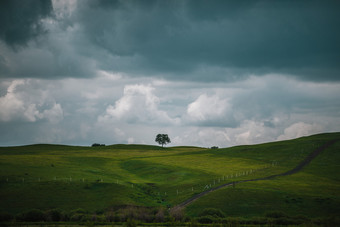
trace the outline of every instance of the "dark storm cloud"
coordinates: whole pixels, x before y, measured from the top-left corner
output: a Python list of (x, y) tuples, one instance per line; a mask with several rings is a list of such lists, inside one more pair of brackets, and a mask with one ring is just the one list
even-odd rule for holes
[[(187, 79), (228, 80), (230, 75), (261, 74), (273, 72), (297, 75), (300, 79), (317, 80), (339, 80), (340, 41), (340, 4), (335, 1), (298, 1), (294, 2), (280, 1), (175, 1), (89, 1), (88, 5), (81, 4), (78, 14), (78, 20), (84, 27), (87, 35), (94, 44), (110, 52), (112, 55), (130, 59), (131, 63), (124, 66), (119, 61), (104, 64), (100, 67), (115, 70), (148, 73), (163, 73), (173, 80), (186, 74)], [(191, 74), (200, 68), (211, 68), (209, 77)], [(215, 67), (230, 70), (222, 75), (215, 72)]]
[[(99, 70), (118, 72), (137, 77), (162, 77), (168, 80), (183, 80), (200, 82), (235, 81), (244, 79), (251, 75), (261, 75), (272, 73), (291, 75), (301, 80), (324, 81), (339, 81), (340, 77), (340, 29), (340, 4), (336, 1), (252, 1), (156, 0), (145, 1), (125, 0), (93, 0), (73, 2), (55, 1), (52, 8), (51, 1), (1, 1), (0, 13), (0, 38), (7, 45), (0, 45), (0, 77), (5, 78), (33, 77), (38, 78), (63, 78), (67, 77), (82, 78), (94, 77)], [(27, 42), (48, 31), (47, 36), (35, 43)], [(40, 21), (52, 15), (51, 20)], [(25, 46), (18, 50), (15, 46)]]
[(23, 1), (19, 0), (2, 0), (0, 3), (0, 38), (7, 44), (12, 47), (24, 45), (30, 40), (37, 37), (41, 34), (46, 32), (41, 24), (40, 20), (46, 17), (51, 16), (53, 10), (52, 6), (52, 2), (48, 0), (27, 0)]

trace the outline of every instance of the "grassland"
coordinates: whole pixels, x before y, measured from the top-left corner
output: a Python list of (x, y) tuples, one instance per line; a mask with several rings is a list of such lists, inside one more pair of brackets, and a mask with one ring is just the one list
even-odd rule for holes
[[(152, 207), (171, 207), (211, 187), (238, 180), (258, 178), (284, 172), (293, 168), (315, 149), (331, 139), (340, 139), (340, 133), (328, 133), (286, 141), (248, 146), (242, 146), (220, 149), (210, 149), (194, 147), (176, 147), (164, 148), (146, 145), (115, 145), (99, 147), (84, 147), (57, 145), (34, 145), (15, 147), (0, 147), (0, 212), (8, 212), (14, 214), (34, 208), (45, 210), (57, 208), (69, 211), (80, 207), (94, 213), (129, 205)], [(234, 188), (225, 188), (211, 193), (189, 205), (185, 211), (189, 216), (197, 216), (203, 209), (208, 207), (220, 209), (229, 216), (240, 217), (263, 216), (266, 212), (276, 210), (292, 215), (300, 214), (310, 217), (326, 217), (339, 214), (340, 200), (340, 142), (337, 142), (322, 153), (300, 172), (290, 176), (284, 176), (271, 180), (241, 183)]]

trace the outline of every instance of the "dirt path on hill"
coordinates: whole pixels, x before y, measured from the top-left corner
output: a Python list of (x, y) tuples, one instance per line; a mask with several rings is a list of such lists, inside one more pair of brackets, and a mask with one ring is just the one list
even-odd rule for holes
[(324, 150), (339, 140), (340, 139), (337, 139), (329, 141), (328, 142), (321, 146), (316, 149), (311, 153), (293, 169), (283, 173), (269, 176), (260, 178), (244, 180), (236, 181), (224, 184), (198, 194), (192, 197), (172, 208), (173, 209), (181, 209), (185, 207), (196, 200), (207, 194), (217, 190), (223, 188), (246, 182), (265, 180), (269, 180), (280, 176), (286, 176), (291, 175), (300, 171), (307, 165)]

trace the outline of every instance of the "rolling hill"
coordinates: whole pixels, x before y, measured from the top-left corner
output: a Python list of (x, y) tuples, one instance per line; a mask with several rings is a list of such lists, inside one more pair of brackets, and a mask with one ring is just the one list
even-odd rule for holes
[(284, 173), (293, 169), (315, 150), (330, 141), (337, 141), (326, 148), (298, 172), (291, 175), (281, 176), (266, 180), (250, 181), (240, 183), (210, 192), (182, 208), (189, 217), (197, 217), (204, 208), (215, 208), (224, 212), (227, 216), (248, 218), (262, 216), (271, 211), (283, 212), (289, 215), (303, 215), (307, 217), (330, 217), (340, 214), (340, 139), (340, 133), (327, 133), (292, 140), (247, 146), (216, 149), (193, 147), (173, 147), (165, 148), (147, 145), (115, 145), (95, 147), (85, 147), (41, 144), (16, 147), (0, 147), (0, 211), (15, 214), (32, 209), (48, 210), (56, 208), (68, 211), (80, 208), (93, 213), (102, 213), (108, 210), (113, 210), (128, 206), (147, 207), (173, 207), (196, 195), (228, 183), (263, 178)]

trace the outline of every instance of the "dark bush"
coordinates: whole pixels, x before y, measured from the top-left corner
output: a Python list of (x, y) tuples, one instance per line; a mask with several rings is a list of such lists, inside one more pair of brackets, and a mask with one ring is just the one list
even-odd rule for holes
[(104, 210), (102, 209), (98, 209), (98, 211), (97, 209), (95, 213), (98, 215), (100, 215), (104, 214)]
[(257, 225), (262, 225), (266, 224), (268, 220), (266, 219), (268, 218), (262, 217), (254, 217), (251, 219), (251, 223)]
[(14, 216), (12, 214), (6, 213), (0, 213), (0, 222), (8, 222), (14, 219)]
[(121, 216), (117, 213), (115, 213), (114, 220), (114, 222), (121, 222), (122, 220)]
[(72, 210), (69, 214), (70, 219), (69, 217), (69, 219), (74, 222), (81, 222), (79, 221), (83, 222), (88, 221), (91, 219), (88, 216), (88, 211), (84, 210), (86, 209), (79, 208), (74, 210)]
[(92, 147), (105, 146), (105, 144), (94, 143), (93, 142)]
[(106, 222), (106, 216), (105, 218), (104, 214), (98, 214), (100, 215), (95, 215), (95, 219), (94, 219), (94, 215), (92, 216), (92, 220), (95, 220), (95, 222), (97, 222), (101, 223)]
[(49, 221), (57, 222), (63, 220), (63, 214), (64, 212), (62, 210), (58, 209), (51, 209), (53, 210), (48, 210), (46, 213), (46, 219)]
[(280, 211), (270, 211), (272, 212), (267, 212), (265, 216), (265, 217), (270, 218), (278, 218), (287, 217), (287, 216), (284, 212)]
[(303, 215), (296, 215), (298, 216), (293, 216), (292, 219), (294, 220), (295, 224), (300, 224), (298, 225), (305, 223), (310, 223), (311, 221), (309, 218)]
[(175, 219), (175, 221), (182, 221), (184, 217), (184, 213), (182, 209), (180, 208), (174, 208), (176, 209), (171, 209), (169, 215)]
[(105, 218), (107, 222), (115, 222), (116, 221), (115, 218), (116, 214), (112, 211), (109, 211), (105, 213)]
[(128, 219), (124, 226), (129, 227), (136, 227), (137, 226), (137, 222), (133, 219)]
[(127, 206), (127, 207), (120, 209), (117, 212), (118, 217), (119, 215), (119, 220), (123, 222), (125, 222), (129, 219), (132, 219), (144, 222), (153, 222), (155, 218), (155, 216), (153, 213), (152, 209), (150, 209), (143, 207), (131, 206)]
[(198, 227), (199, 225), (198, 221), (195, 219), (191, 219), (191, 220), (188, 226), (191, 227)]
[(207, 208), (203, 210), (199, 215), (200, 216), (213, 216), (215, 218), (224, 218), (225, 216), (225, 215), (221, 210), (213, 208)]
[(314, 218), (310, 221), (315, 225), (321, 225), (322, 224), (322, 220), (319, 216), (318, 218)]
[(326, 218), (325, 217), (322, 221), (322, 225), (323, 224), (326, 226), (340, 226), (340, 217), (336, 216), (331, 216)]
[(81, 217), (81, 220), (79, 221), (84, 222), (91, 222), (91, 215), (85, 214)]
[(70, 213), (71, 217), (72, 216), (75, 214), (87, 214), (88, 213), (85, 209), (79, 208), (78, 209), (72, 210)]
[(212, 149), (218, 149), (218, 147), (217, 146), (213, 146), (213, 147), (210, 148)]
[(162, 222), (164, 222), (165, 218), (165, 212), (164, 208), (161, 207), (156, 213), (155, 216), (155, 221), (159, 223)]
[(281, 217), (274, 219), (273, 222), (275, 225), (291, 225), (296, 224), (294, 220), (288, 217)]
[(229, 225), (227, 226), (239, 226), (242, 221), (238, 218), (236, 217), (229, 217), (224, 219), (223, 218), (222, 223)]
[(34, 222), (45, 221), (45, 215), (43, 211), (37, 209), (33, 209), (22, 213), (17, 216), (17, 219), (21, 221)]
[(212, 216), (201, 216), (203, 217), (199, 217), (197, 220), (199, 223), (204, 224), (210, 224), (216, 221), (216, 219)]
[(85, 214), (75, 213), (77, 214), (73, 214), (70, 219), (71, 221), (76, 222), (82, 222), (87, 220), (87, 216), (86, 218), (87, 215)]
[(210, 226), (213, 227), (222, 227), (222, 224), (220, 223), (215, 223), (215, 222)]

